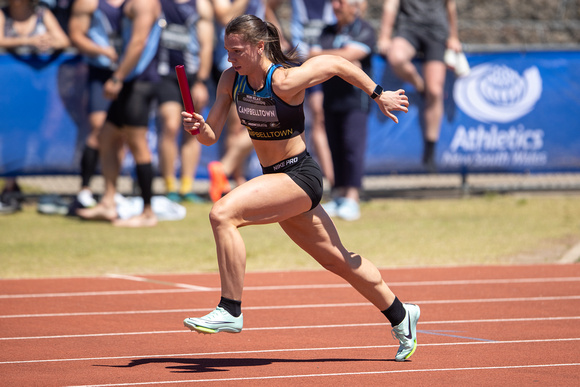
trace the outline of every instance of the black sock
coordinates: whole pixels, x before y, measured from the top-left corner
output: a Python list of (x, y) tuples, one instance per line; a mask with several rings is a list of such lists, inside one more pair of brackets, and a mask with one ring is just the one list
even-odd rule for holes
[(83, 150), (80, 166), (81, 168), (81, 177), (82, 181), (81, 183), (81, 187), (88, 187), (91, 177), (94, 175), (98, 161), (99, 151), (86, 145)]
[(137, 180), (141, 193), (143, 199), (144, 205), (151, 205), (152, 192), (153, 170), (151, 162), (146, 164), (136, 164), (136, 172)]
[(223, 297), (221, 297), (220, 302), (217, 306), (224, 309), (234, 317), (239, 317), (241, 314), (241, 301), (238, 301), (230, 299)]
[(423, 164), (426, 165), (434, 164), (435, 150), (436, 142), (427, 140), (424, 143)]
[(406, 311), (403, 305), (396, 296), (394, 302), (387, 309), (381, 312), (387, 317), (392, 327), (399, 325), (404, 319), (406, 315)]

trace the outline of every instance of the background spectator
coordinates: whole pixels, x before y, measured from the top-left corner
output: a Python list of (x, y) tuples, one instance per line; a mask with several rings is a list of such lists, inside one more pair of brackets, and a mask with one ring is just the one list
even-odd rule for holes
[(72, 5), (75, 0), (40, 0), (40, 5), (48, 7), (55, 16), (61, 27), (66, 34), (69, 34), (69, 22), (72, 10)]
[(21, 52), (31, 51), (40, 53), (52, 50), (57, 50), (65, 48), (69, 46), (70, 42), (66, 34), (60, 26), (56, 18), (51, 11), (43, 7), (38, 6), (37, 0), (8, 0), (8, 7), (4, 7), (0, 13), (0, 48), (6, 48), (8, 51)]
[[(325, 124), (333, 162), (335, 183), (332, 188), (333, 199), (323, 206), (330, 216), (335, 216), (351, 221), (360, 218), (360, 191), (364, 170), (367, 130), (367, 121), (371, 100), (362, 90), (339, 78), (335, 77), (323, 83)], [(311, 55), (331, 54), (341, 56), (360, 67), (369, 75), (371, 70), (371, 54), (376, 42), (375, 33), (371, 25), (361, 18), (361, 10), (364, 5), (365, 0), (332, 0), (332, 4), (337, 20), (336, 24), (326, 27), (322, 32), (319, 45), (312, 48)]]
[[(193, 184), (201, 153), (201, 144), (192, 136), (183, 131), (180, 113), (183, 109), (182, 100), (175, 71), (175, 66), (184, 64), (195, 108), (201, 112), (208, 103), (209, 97), (207, 85), (211, 72), (214, 33), (213, 18), (213, 10), (210, 0), (160, 0), (167, 25), (162, 33), (159, 49), (159, 62), (158, 69), (162, 81), (156, 89), (159, 107), (158, 112), (161, 128), (160, 148), (159, 150), (161, 174), (164, 180), (168, 198), (177, 202), (183, 201), (198, 202), (204, 200), (192, 192)], [(181, 179), (178, 192), (175, 174), (176, 170), (176, 161), (181, 150)], [(181, 137), (181, 146), (179, 150), (178, 143)]]
[[(111, 101), (105, 98), (103, 90), (105, 82), (111, 77), (118, 64), (120, 49), (120, 23), (122, 16), (122, 5), (125, 0), (75, 0), (72, 6), (72, 12), (69, 24), (69, 36), (74, 46), (85, 56), (88, 67), (87, 87), (88, 91), (88, 109), (89, 133), (85, 141), (80, 163), (81, 189), (77, 195), (77, 201), (83, 207), (92, 207), (97, 204), (90, 189), (90, 181), (95, 172), (99, 157), (99, 135), (104, 124)], [(122, 148), (119, 153), (119, 158), (123, 158)]]
[[(225, 140), (225, 149), (219, 161), (213, 161), (208, 165), (210, 178), (210, 199), (215, 202), (231, 189), (228, 178), (233, 177), (238, 185), (245, 181), (245, 162), (253, 149), (250, 139), (247, 135), (245, 127), (241, 124), (233, 103), (232, 104), (226, 125), (227, 136)], [(217, 42), (214, 49), (213, 78), (216, 83), (222, 72), (231, 66), (224, 45), (224, 39), (225, 27), (232, 18), (245, 14), (251, 14), (280, 26), (272, 9), (266, 0), (213, 0), (215, 14)]]
[[(292, 13), (290, 23), (291, 45), (296, 47), (300, 57), (306, 59), (309, 54), (310, 47), (319, 43), (320, 34), (325, 26), (334, 24), (336, 20), (330, 0), (291, 0), (291, 7)], [(322, 85), (317, 85), (306, 90), (307, 113), (309, 116), (311, 143), (314, 149), (314, 153), (323, 171), (324, 175), (331, 186), (334, 185), (334, 175), (331, 154), (325, 129), (324, 118)], [(269, 0), (274, 11), (278, 9), (284, 1), (280, 0)]]
[[(428, 172), (436, 172), (435, 151), (436, 144), (439, 139), (441, 122), (443, 115), (443, 92), (447, 68), (443, 60), (446, 47), (460, 53), (461, 44), (458, 38), (456, 0), (385, 0), (383, 8), (383, 14), (378, 43), (379, 52), (387, 57), (388, 62), (397, 76), (414, 86), (417, 91), (424, 96), (425, 100), (422, 114), (424, 147), (422, 162)], [(418, 53), (422, 53), (421, 60), (423, 65), (421, 74), (412, 61)]]
[[(153, 170), (151, 160), (151, 153), (147, 141), (150, 108), (155, 96), (155, 88), (159, 79), (156, 56), (161, 28), (159, 21), (161, 14), (161, 6), (158, 0), (126, 0), (123, 6), (122, 36), (124, 48), (119, 65), (104, 85), (105, 96), (113, 101), (108, 111), (106, 122), (102, 129), (99, 148), (103, 174), (105, 181), (105, 192), (102, 199), (94, 208), (77, 209), (77, 214), (84, 219), (112, 221), (115, 226), (126, 227), (151, 227), (157, 225), (157, 218), (151, 207)], [(116, 182), (120, 172), (120, 161), (118, 155), (126, 142), (135, 160), (137, 181), (143, 201), (143, 210), (140, 215), (126, 219), (117, 219), (118, 215), (115, 202)]]

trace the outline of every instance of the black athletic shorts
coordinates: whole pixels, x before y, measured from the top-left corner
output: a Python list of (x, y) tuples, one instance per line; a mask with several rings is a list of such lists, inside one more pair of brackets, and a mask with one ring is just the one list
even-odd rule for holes
[(115, 125), (120, 128), (124, 126), (148, 126), (149, 122), (149, 115), (152, 104), (155, 98), (155, 82), (135, 80), (124, 83), (121, 91), (117, 99), (113, 101), (108, 111), (107, 120), (111, 122)]
[(282, 173), (286, 173), (297, 185), (303, 189), (310, 198), (312, 202), (311, 210), (315, 208), (321, 201), (323, 192), (323, 174), (318, 164), (310, 155), (306, 150), (298, 155), (287, 159), (267, 167), (262, 167), (263, 174)]
[(401, 26), (394, 36), (399, 36), (407, 40), (415, 49), (418, 53), (422, 53), (422, 60), (427, 61), (438, 61), (443, 62), (446, 45), (446, 40), (438, 39), (428, 28), (411, 28), (410, 26), (407, 28)]
[[(160, 83), (156, 86), (157, 100), (158, 104), (160, 105), (166, 102), (177, 102), (182, 104), (182, 98), (177, 77), (173, 75), (169, 75), (167, 76), (162, 76)], [(187, 77), (189, 87), (191, 88), (196, 80), (196, 74), (188, 74)]]
[(113, 72), (112, 70), (99, 68), (94, 66), (88, 66), (88, 86), (89, 94), (88, 109), (89, 113), (101, 111), (107, 111), (111, 104), (111, 100), (105, 98), (103, 90), (105, 82), (112, 76)]

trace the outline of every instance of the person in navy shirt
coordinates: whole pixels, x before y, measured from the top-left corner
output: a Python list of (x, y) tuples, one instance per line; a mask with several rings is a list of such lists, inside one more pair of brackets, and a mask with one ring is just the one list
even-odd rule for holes
[[(156, 87), (159, 119), (161, 128), (159, 145), (160, 171), (166, 187), (167, 197), (173, 201), (202, 202), (202, 198), (192, 192), (195, 177), (201, 154), (201, 146), (194, 137), (185, 134), (182, 130), (179, 112), (183, 110), (182, 99), (175, 70), (176, 65), (184, 65), (195, 108), (201, 112), (209, 101), (208, 82), (211, 73), (214, 34), (213, 9), (210, 0), (161, 0), (166, 25), (162, 33), (159, 46), (158, 71), (161, 76), (160, 84)], [(176, 176), (176, 162), (180, 159), (180, 183), (178, 188)]]
[[(332, 156), (335, 180), (332, 189), (333, 199), (324, 205), (329, 215), (352, 221), (360, 218), (360, 191), (364, 174), (368, 114), (370, 110), (370, 102), (362, 90), (339, 78), (335, 77), (322, 84), (324, 95), (324, 110), (327, 136)], [(337, 20), (335, 24), (328, 26), (322, 31), (318, 45), (313, 46), (310, 52), (311, 56), (326, 54), (340, 55), (358, 66), (368, 75), (371, 70), (371, 56), (376, 43), (374, 28), (360, 16), (365, 0), (333, 0), (332, 5)]]

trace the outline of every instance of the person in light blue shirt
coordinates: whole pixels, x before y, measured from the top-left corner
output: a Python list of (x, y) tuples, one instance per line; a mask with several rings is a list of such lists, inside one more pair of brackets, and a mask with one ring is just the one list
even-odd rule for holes
[[(105, 180), (105, 191), (101, 200), (95, 207), (78, 209), (77, 213), (81, 218), (89, 220), (107, 220), (120, 227), (151, 227), (157, 225), (157, 218), (151, 206), (153, 175), (152, 156), (147, 140), (147, 136), (150, 112), (155, 96), (155, 87), (159, 80), (159, 74), (157, 70), (157, 54), (162, 25), (161, 18), (162, 12), (159, 0), (126, 0), (122, 6), (121, 31), (122, 49), (118, 65), (110, 77), (104, 84), (104, 96), (112, 101), (108, 111), (106, 120), (101, 132), (99, 146), (103, 176)], [(143, 210), (141, 214), (127, 219), (119, 219), (115, 202), (116, 184), (121, 168), (119, 155), (124, 145), (128, 147), (135, 162), (137, 182), (143, 202)]]
[[(176, 66), (183, 65), (186, 73), (195, 109), (202, 111), (209, 101), (208, 84), (211, 73), (214, 34), (213, 9), (210, 0), (161, 0), (166, 25), (162, 33), (159, 48), (158, 71), (161, 76), (160, 84), (156, 87), (160, 128), (159, 152), (160, 162), (160, 172), (165, 184), (167, 197), (173, 201), (201, 202), (205, 200), (193, 192), (194, 181), (201, 154), (201, 146), (194, 137), (188, 135), (182, 131), (180, 112), (183, 108), (182, 99), (175, 70)], [(180, 173), (179, 186), (177, 176), (177, 168)]]
[(82, 153), (80, 165), (81, 187), (76, 199), (81, 207), (92, 207), (97, 205), (90, 187), (90, 181), (96, 170), (99, 158), (99, 134), (105, 122), (108, 109), (111, 101), (105, 98), (103, 91), (104, 84), (112, 75), (117, 66), (121, 49), (120, 24), (123, 0), (74, 0), (69, 21), (69, 35), (73, 44), (83, 56), (88, 66), (87, 86), (88, 96), (88, 112), (89, 130)]

